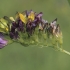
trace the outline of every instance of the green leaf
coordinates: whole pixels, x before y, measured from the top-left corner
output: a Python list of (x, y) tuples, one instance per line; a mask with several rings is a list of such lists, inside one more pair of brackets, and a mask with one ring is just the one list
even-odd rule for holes
[(69, 5), (70, 4), (70, 0), (68, 0)]

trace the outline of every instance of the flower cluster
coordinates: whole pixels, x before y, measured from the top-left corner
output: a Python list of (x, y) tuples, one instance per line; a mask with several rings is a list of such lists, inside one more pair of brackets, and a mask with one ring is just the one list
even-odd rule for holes
[(11, 17), (4, 16), (3, 18), (0, 18), (0, 48), (2, 48), (7, 45), (11, 43), (12, 42), (18, 42), (24, 46), (35, 45), (43, 47), (44, 46), (51, 46), (55, 48), (57, 48), (57, 47), (62, 45), (62, 33), (60, 29), (60, 25), (55, 23), (57, 22), (57, 19), (56, 17), (52, 22), (49, 23), (47, 20), (43, 19), (43, 14), (42, 12), (38, 13), (37, 13), (32, 10), (28, 11), (27, 10), (21, 13), (19, 12), (16, 13), (15, 18)]
[(26, 47), (27, 46), (35, 46), (39, 47), (38, 46), (42, 48), (43, 47), (51, 47), (55, 49), (65, 53), (69, 55), (70, 55), (70, 53), (62, 48), (62, 44), (63, 42), (62, 37), (62, 33), (60, 29), (60, 25), (58, 24), (57, 23), (57, 18), (56, 18), (51, 22), (49, 23), (47, 20), (43, 19), (43, 14), (42, 12), (38, 13), (37, 13), (32, 10), (29, 11), (25, 10), (25, 11), (21, 13), (19, 12), (16, 13), (15, 18), (11, 17), (4, 16), (3, 18), (0, 18), (0, 49), (1, 49), (7, 45), (12, 43), (15, 42), (19, 43), (24, 46)]

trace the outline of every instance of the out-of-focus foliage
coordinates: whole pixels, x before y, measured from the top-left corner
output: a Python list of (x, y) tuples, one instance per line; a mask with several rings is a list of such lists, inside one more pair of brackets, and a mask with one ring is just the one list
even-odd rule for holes
[(68, 0), (68, 1), (70, 5), (70, 0)]

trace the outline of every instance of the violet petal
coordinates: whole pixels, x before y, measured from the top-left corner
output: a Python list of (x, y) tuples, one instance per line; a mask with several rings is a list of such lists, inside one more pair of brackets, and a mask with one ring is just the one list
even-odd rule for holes
[(1, 38), (0, 39), (0, 49), (7, 45), (8, 42), (5, 40)]

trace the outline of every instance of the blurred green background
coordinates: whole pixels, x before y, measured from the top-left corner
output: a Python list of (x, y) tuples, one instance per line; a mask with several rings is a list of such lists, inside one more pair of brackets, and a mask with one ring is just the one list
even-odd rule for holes
[[(43, 47), (45, 48), (32, 47), (28, 46), (30, 47), (24, 47), (17, 43), (16, 43), (9, 45), (6, 47), (0, 50), (0, 70), (70, 70), (70, 56), (66, 54), (62, 53), (58, 51), (53, 50), (53, 49), (48, 47), (48, 48)], [(50, 22), (57, 17), (58, 18), (58, 22), (56, 23), (59, 23), (61, 27), (61, 29), (63, 33), (63, 39), (64, 43), (63, 44), (63, 48), (69, 51), (70, 51), (70, 8), (69, 4), (67, 0), (0, 0), (0, 18), (6, 15), (9, 16), (14, 16), (16, 12), (17, 11), (21, 12), (25, 10), (31, 10), (31, 9), (37, 12), (41, 12), (41, 10), (44, 14), (43, 18), (49, 21)]]

